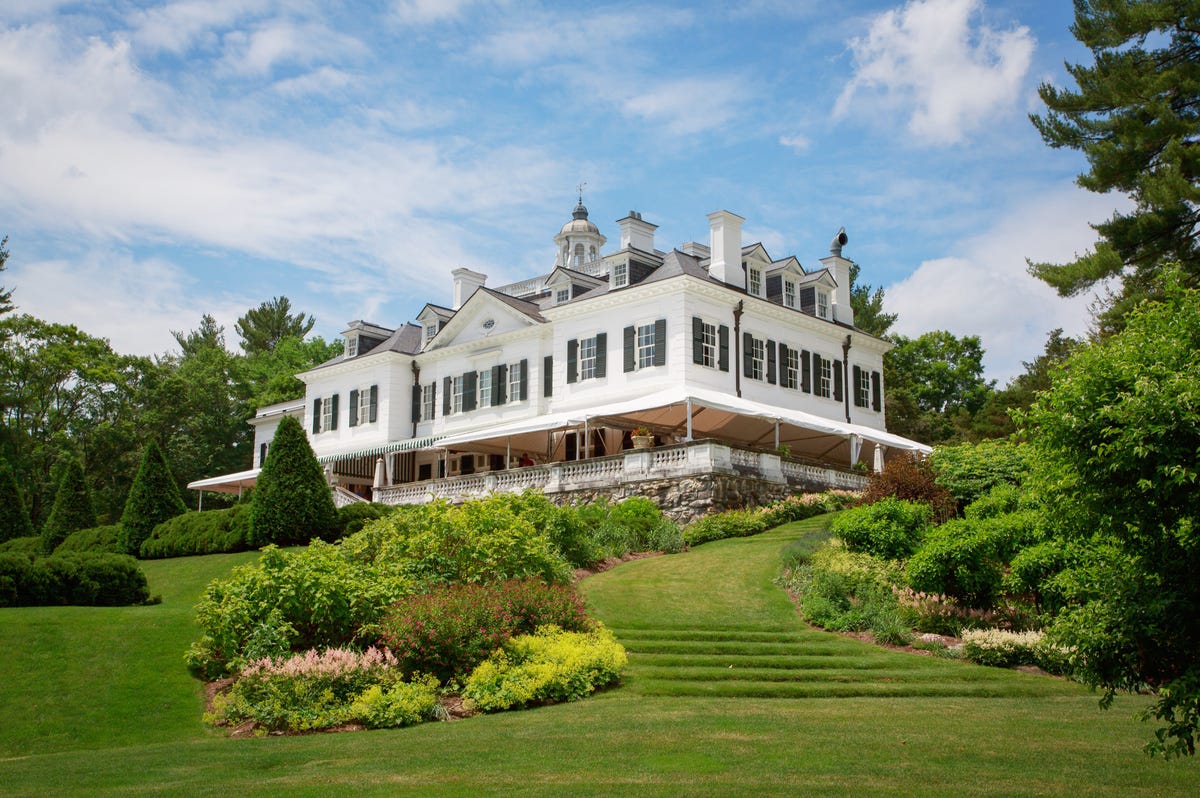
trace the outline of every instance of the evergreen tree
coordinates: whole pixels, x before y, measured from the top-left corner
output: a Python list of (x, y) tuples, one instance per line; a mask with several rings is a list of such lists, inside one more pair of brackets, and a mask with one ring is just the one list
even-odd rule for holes
[[(0, 285), (0, 315), (12, 311), (15, 307), (11, 300), (12, 298), (12, 290), (5, 290)], [(9, 252), (5, 249), (8, 239), (6, 235), (0, 242), (0, 272), (4, 271)]]
[(329, 486), (300, 423), (290, 416), (284, 416), (276, 432), (253, 493), (251, 545), (260, 546), (268, 544), (305, 543), (314, 538), (332, 539), (337, 529), (337, 515)]
[(33, 536), (34, 532), (27, 510), (20, 494), (13, 470), (6, 459), (0, 458), (0, 542), (19, 537)]
[(42, 530), (42, 548), (45, 553), (49, 554), (71, 533), (80, 529), (89, 529), (97, 526), (89, 489), (86, 482), (82, 466), (77, 458), (67, 454), (64, 466), (61, 470), (61, 479), (56, 488), (53, 506)]
[(1196, 285), (1200, 276), (1200, 246), (1196, 243), (1200, 219), (1200, 149), (1195, 146), (1200, 134), (1200, 3), (1195, 0), (1076, 0), (1073, 35), (1093, 53), (1094, 63), (1065, 65), (1079, 87), (1077, 92), (1042, 83), (1038, 91), (1049, 113), (1030, 117), (1046, 142), (1053, 147), (1081, 150), (1091, 168), (1077, 179), (1080, 186), (1100, 194), (1120, 190), (1136, 201), (1135, 209), (1094, 225), (1101, 238), (1094, 251), (1065, 264), (1030, 264), (1030, 271), (1066, 296), (1086, 291), (1104, 279), (1123, 275), (1123, 285), (1100, 318), (1102, 332), (1120, 330), (1122, 317), (1143, 297), (1154, 295), (1155, 278), (1166, 261), (1183, 263), (1188, 284)]
[(262, 303), (256, 308), (252, 308), (236, 321), (235, 328), (242, 339), (241, 347), (248, 354), (273, 350), (283, 338), (293, 337), (302, 339), (312, 330), (316, 319), (303, 313), (292, 315), (290, 300), (284, 295)]
[(169, 465), (157, 442), (151, 439), (144, 452), (140, 466), (127, 499), (121, 519), (120, 545), (127, 554), (138, 556), (142, 542), (147, 539), (157, 525), (187, 511)]
[(885, 337), (897, 319), (897, 314), (883, 312), (884, 288), (858, 283), (860, 268), (857, 263), (852, 263), (850, 270), (851, 289), (850, 294), (851, 307), (854, 313), (854, 323), (856, 328), (880, 338)]

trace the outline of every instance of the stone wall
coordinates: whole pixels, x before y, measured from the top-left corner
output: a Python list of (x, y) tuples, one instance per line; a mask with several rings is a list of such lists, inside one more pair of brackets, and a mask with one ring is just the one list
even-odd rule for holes
[(549, 494), (549, 498), (559, 504), (584, 503), (603, 497), (613, 502), (636, 496), (648, 498), (655, 502), (669, 518), (678, 523), (685, 524), (708, 513), (764, 505), (798, 492), (805, 492), (804, 486), (794, 486), (747, 476), (711, 473), (684, 477), (643, 480), (615, 485), (610, 488), (589, 488)]

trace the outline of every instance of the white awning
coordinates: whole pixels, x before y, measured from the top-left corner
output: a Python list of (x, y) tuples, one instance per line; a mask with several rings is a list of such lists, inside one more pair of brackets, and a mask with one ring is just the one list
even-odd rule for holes
[(366, 447), (352, 448), (319, 455), (316, 459), (322, 464), (326, 464), (349, 459), (372, 456), (377, 456), (390, 453), (414, 451), (429, 448), (439, 441), (443, 436), (427, 436), (420, 438), (415, 438), (389, 442)]
[(188, 483), (187, 488), (192, 490), (227, 493), (239, 493), (242, 489), (254, 486), (261, 469), (257, 468), (248, 470), (199, 480)]

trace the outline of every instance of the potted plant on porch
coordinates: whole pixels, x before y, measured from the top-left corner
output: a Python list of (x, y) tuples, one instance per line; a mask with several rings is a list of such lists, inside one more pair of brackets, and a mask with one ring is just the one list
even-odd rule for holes
[(634, 448), (651, 448), (654, 443), (654, 436), (647, 427), (641, 426), (636, 428), (630, 433)]

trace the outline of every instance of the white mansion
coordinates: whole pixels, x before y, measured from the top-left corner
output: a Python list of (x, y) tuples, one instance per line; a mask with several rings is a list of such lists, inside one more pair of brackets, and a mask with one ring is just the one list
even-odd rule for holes
[(349, 502), (351, 493), (389, 503), (409, 503), (533, 487), (551, 493), (658, 494), (664, 481), (689, 479), (702, 490), (712, 490), (714, 475), (787, 489), (859, 485), (864, 464), (877, 469), (887, 455), (929, 448), (885, 431), (882, 357), (891, 344), (856, 329), (850, 302), (850, 261), (841, 255), (848, 237), (840, 230), (821, 266), (808, 272), (794, 256), (775, 261), (761, 244), (742, 245), (742, 218), (725, 210), (709, 214), (709, 243), (690, 242), (668, 252), (655, 248), (655, 226), (634, 211), (619, 221), (620, 243), (612, 253), (581, 201), (554, 239), (558, 255), (552, 272), (513, 284), (488, 288), (485, 275), (463, 268), (453, 271), (452, 305), (426, 304), (414, 321), (393, 329), (358, 320), (348, 324), (343, 355), (297, 376), (306, 384), (305, 400), (262, 408), (256, 414), (254, 470), (191, 483), (193, 489), (234, 491), (253, 483), (279, 421), (285, 413), (299, 418), (338, 495)]

